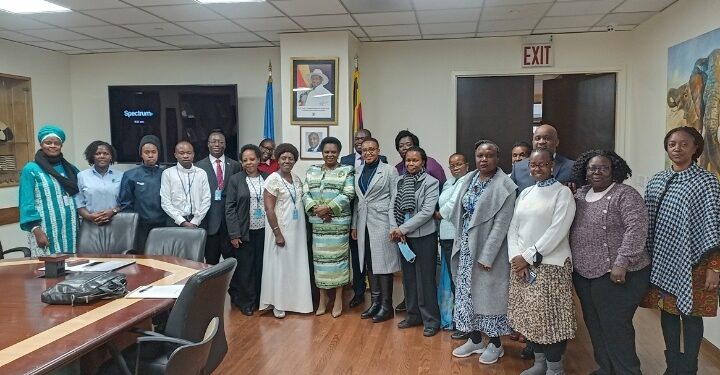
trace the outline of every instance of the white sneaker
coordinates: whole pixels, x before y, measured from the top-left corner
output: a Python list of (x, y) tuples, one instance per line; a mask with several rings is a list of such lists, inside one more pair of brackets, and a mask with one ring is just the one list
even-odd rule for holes
[(486, 347), (486, 343), (482, 342), (475, 344), (470, 338), (464, 344), (456, 348), (452, 351), (452, 355), (459, 358), (463, 358), (471, 356), (473, 354), (482, 354)]
[(491, 343), (487, 347), (479, 358), (479, 362), (483, 364), (492, 364), (497, 362), (499, 358), (501, 358), (504, 354), (504, 350), (502, 346), (498, 347)]
[(278, 308), (273, 308), (273, 313), (276, 318), (281, 319), (285, 317), (285, 311), (277, 309)]

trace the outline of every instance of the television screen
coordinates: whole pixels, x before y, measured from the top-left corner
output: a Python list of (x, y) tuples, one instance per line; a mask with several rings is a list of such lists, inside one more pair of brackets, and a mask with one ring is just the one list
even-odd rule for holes
[(183, 85), (181, 86), (109, 86), (109, 98), (111, 133), (111, 142), (117, 151), (117, 163), (137, 163), (141, 161), (138, 150), (140, 139), (144, 136), (150, 134), (158, 136), (162, 143), (159, 159), (160, 163), (175, 164), (174, 145), (182, 139), (194, 145), (196, 162), (208, 155), (207, 138), (210, 132), (220, 128), (226, 136), (226, 155), (236, 160), (238, 151), (237, 94), (236, 85)]

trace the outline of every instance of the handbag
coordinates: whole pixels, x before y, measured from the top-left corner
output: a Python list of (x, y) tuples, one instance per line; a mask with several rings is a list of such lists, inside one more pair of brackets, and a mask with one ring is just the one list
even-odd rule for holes
[(101, 299), (109, 299), (123, 297), (127, 292), (127, 282), (126, 275), (118, 272), (80, 272), (69, 275), (62, 281), (44, 291), (41, 295), (41, 302), (53, 305), (73, 305), (87, 304), (93, 301)]

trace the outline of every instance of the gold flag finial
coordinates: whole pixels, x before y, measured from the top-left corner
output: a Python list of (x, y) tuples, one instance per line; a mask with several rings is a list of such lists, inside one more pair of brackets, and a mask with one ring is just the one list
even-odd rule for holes
[(268, 81), (271, 82), (272, 82), (272, 67), (271, 60), (269, 60), (268, 69)]

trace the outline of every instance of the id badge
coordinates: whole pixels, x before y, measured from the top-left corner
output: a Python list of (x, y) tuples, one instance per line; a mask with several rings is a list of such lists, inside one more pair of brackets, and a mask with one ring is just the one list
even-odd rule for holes
[(214, 195), (214, 200), (216, 201), (220, 201), (222, 198), (222, 190), (216, 189)]
[(297, 209), (297, 208), (293, 210), (293, 212), (292, 219), (295, 220), (299, 220), (299, 213)]
[(534, 283), (537, 277), (537, 273), (531, 268), (528, 268), (528, 272), (526, 280), (526, 282), (530, 284)]
[(185, 204), (182, 209), (184, 215), (187, 215), (191, 213), (191, 208), (190, 204)]
[(262, 209), (258, 208), (257, 207), (254, 211), (254, 214), (255, 218), (262, 218), (263, 214), (263, 213)]
[(72, 197), (66, 196), (68, 195), (63, 195), (63, 204), (66, 206), (71, 206), (72, 202)]
[(407, 223), (408, 219), (409, 221), (411, 217), (410, 213), (405, 213), (405, 220)]

